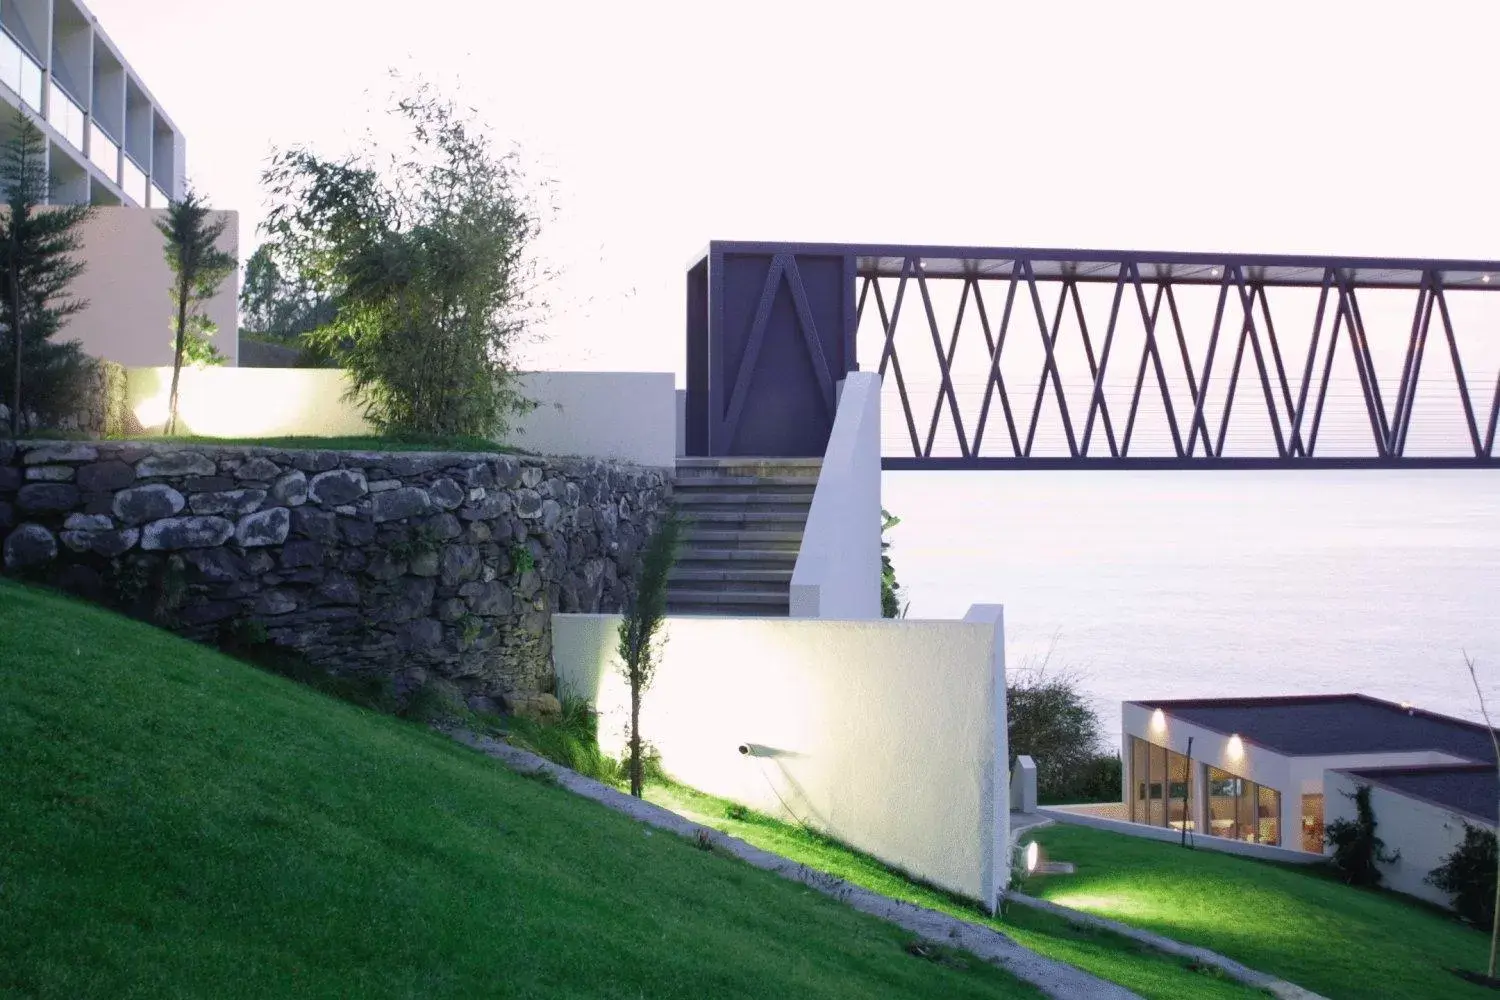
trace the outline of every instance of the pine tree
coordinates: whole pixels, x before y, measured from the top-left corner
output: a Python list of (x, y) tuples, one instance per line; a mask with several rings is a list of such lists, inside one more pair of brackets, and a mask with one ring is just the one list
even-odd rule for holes
[(223, 357), (210, 340), (218, 328), (202, 310), (203, 304), (213, 297), (238, 264), (233, 254), (218, 249), (217, 244), (229, 223), (226, 215), (210, 222), (211, 209), (194, 191), (188, 191), (184, 197), (172, 203), (165, 218), (158, 221), (157, 226), (165, 240), (165, 255), (174, 278), (170, 291), (173, 307), (173, 371), (169, 399), (167, 433), (175, 433), (178, 417), (180, 373), (184, 362), (197, 365), (222, 363)]
[(70, 317), (87, 307), (87, 301), (67, 295), (70, 284), (85, 268), (74, 255), (82, 245), (80, 228), (92, 210), (86, 206), (45, 207), (49, 192), (45, 138), (29, 117), (18, 110), (14, 134), (0, 154), (0, 184), (4, 185), (7, 212), (0, 219), (0, 276), (4, 283), (0, 306), (0, 392), (10, 403), (10, 435), (20, 436), (23, 412), (31, 410), (45, 423), (71, 410), (87, 363), (77, 341), (60, 341), (55, 338)]

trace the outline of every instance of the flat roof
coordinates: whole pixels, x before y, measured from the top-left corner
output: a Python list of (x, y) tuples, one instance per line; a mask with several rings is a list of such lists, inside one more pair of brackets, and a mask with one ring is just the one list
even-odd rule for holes
[(1489, 764), (1470, 764), (1354, 769), (1342, 771), (1362, 781), (1381, 786), (1412, 798), (1445, 808), (1492, 825), (1500, 823), (1500, 807), (1497, 803), (1495, 766)]
[(1485, 726), (1360, 694), (1306, 696), (1183, 700), (1137, 700), (1132, 702), (1225, 735), (1237, 734), (1248, 742), (1288, 756), (1329, 756), (1338, 754), (1437, 751), (1472, 761), (1495, 762), (1495, 751)]
[(704, 257), (715, 252), (761, 254), (774, 253), (853, 256), (858, 276), (898, 278), (907, 272), (907, 260), (918, 260), (921, 274), (925, 277), (1011, 279), (1023, 261), (1037, 280), (1073, 280), (1081, 282), (1117, 282), (1121, 265), (1135, 266), (1142, 281), (1169, 280), (1177, 284), (1219, 285), (1232, 282), (1224, 268), (1236, 268), (1245, 281), (1272, 287), (1321, 287), (1331, 271), (1354, 288), (1419, 288), (1425, 273), (1437, 272), (1444, 287), (1500, 292), (1500, 261), (1446, 259), (1059, 248), (978, 247), (930, 245), (740, 241), (712, 241)]

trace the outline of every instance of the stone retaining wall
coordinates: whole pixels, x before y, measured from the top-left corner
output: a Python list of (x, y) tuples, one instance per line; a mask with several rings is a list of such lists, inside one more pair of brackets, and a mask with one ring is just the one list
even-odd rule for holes
[(670, 475), (665, 471), (596, 461), (485, 454), (368, 453), (145, 444), (0, 441), (0, 544), (6, 570), (159, 621), (199, 640), (263, 635), (334, 672), (387, 674), (403, 690), (435, 678), (451, 682), (461, 696), (503, 698), (514, 704), (552, 688), (550, 613), (619, 610), (645, 540), (670, 498)]

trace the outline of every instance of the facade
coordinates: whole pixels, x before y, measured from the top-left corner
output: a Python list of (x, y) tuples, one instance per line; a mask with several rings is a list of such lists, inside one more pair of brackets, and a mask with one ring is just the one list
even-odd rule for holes
[[(31, 116), (47, 138), (50, 187), (53, 203), (163, 208), (185, 191), (186, 179), (184, 138), (80, 0), (5, 0), (0, 3), (0, 98)], [(11, 115), (0, 114), (0, 142), (15, 128)]]
[(1445, 904), (1448, 900), (1422, 880), (1463, 837), (1463, 823), (1496, 826), (1495, 756), (1489, 733), (1480, 725), (1361, 695), (1299, 697), (1126, 702), (1122, 713), (1123, 805), (1120, 818), (1139, 825), (1318, 855), (1324, 851), (1324, 824), (1355, 815), (1349, 795), (1359, 785), (1370, 785), (1381, 838), (1403, 857), (1387, 871), (1391, 887)]

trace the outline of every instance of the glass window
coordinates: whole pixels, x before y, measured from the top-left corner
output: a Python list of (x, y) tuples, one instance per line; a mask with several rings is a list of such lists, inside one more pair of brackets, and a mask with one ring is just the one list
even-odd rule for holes
[(152, 183), (150, 191), (150, 206), (154, 208), (165, 208), (170, 206), (170, 198), (162, 188)]
[(124, 160), (121, 185), (127, 197), (134, 201), (138, 206), (145, 206), (147, 202), (147, 183), (146, 174), (127, 153)]
[(1148, 754), (1150, 745), (1144, 741), (1131, 737), (1131, 785), (1133, 792), (1131, 799), (1131, 820), (1135, 822), (1147, 823)]
[(1130, 737), (1130, 819), (1135, 822), (1181, 829), (1183, 824), (1192, 830), (1191, 809), (1188, 800), (1190, 792), (1190, 764), (1185, 756), (1135, 737)]
[(1281, 810), (1280, 793), (1274, 789), (1265, 786), (1257, 785), (1257, 827), (1256, 831), (1257, 841), (1262, 844), (1279, 846), (1281, 842), (1280, 831), (1280, 814)]
[(119, 182), (119, 147), (97, 122), (91, 122), (89, 159), (112, 181)]
[(86, 116), (81, 107), (54, 80), (51, 92), (52, 97), (48, 117), (49, 122), (71, 144), (81, 152), (84, 147), (84, 138), (86, 126)]
[(0, 31), (0, 81), (21, 97), (22, 101), (36, 111), (40, 111), (42, 105), (43, 69), (8, 33)]
[(1301, 798), (1302, 850), (1312, 853), (1322, 853), (1324, 846), (1324, 796), (1320, 794), (1304, 794)]
[(1206, 772), (1209, 800), (1209, 833), (1216, 836), (1272, 845), (1280, 845), (1280, 792), (1208, 765)]
[(1189, 805), (1189, 763), (1186, 757), (1167, 750), (1167, 771), (1168, 825), (1177, 830), (1192, 829)]

